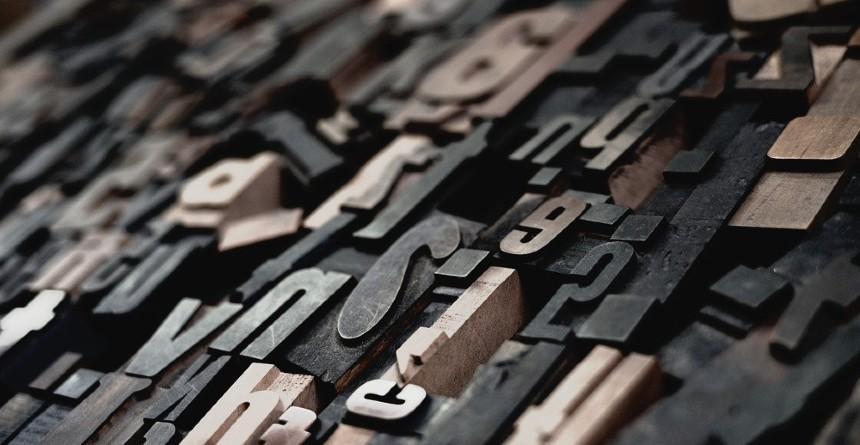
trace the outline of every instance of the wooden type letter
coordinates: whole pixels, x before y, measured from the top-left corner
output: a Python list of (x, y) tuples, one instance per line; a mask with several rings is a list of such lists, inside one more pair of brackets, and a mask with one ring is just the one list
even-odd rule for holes
[(607, 171), (629, 150), (637, 144), (658, 124), (661, 119), (673, 106), (675, 102), (671, 99), (647, 99), (636, 96), (632, 96), (618, 104), (584, 135), (580, 143), (582, 147), (591, 150), (601, 150), (598, 154), (587, 163), (586, 168), (601, 171)]
[(136, 310), (153, 294), (162, 286), (176, 276), (183, 266), (193, 261), (205, 248), (212, 239), (206, 236), (192, 236), (184, 239), (177, 245), (158, 244), (145, 258), (142, 262), (136, 265), (99, 303), (92, 311), (96, 314), (127, 314)]
[(82, 357), (81, 354), (73, 352), (66, 352), (56, 360), (36, 378), (30, 382), (29, 387), (39, 391), (48, 391), (61, 382), (64, 377), (74, 369)]
[(491, 123), (483, 123), (477, 128), (465, 139), (445, 149), (440, 160), (436, 163), (415, 183), (400, 195), (384, 209), (380, 211), (372, 222), (352, 235), (358, 238), (372, 240), (384, 239), (393, 230), (420, 205), (446, 181), (449, 177), (453, 175), (468, 161), (482, 154), (488, 146), (486, 138), (491, 128)]
[(78, 230), (108, 227), (112, 224), (123, 210), (125, 205), (122, 197), (141, 189), (153, 178), (160, 175), (165, 166), (172, 162), (177, 162), (176, 155), (185, 141), (175, 135), (153, 135), (145, 137), (138, 142), (126, 153), (118, 166), (100, 176), (75, 197), (73, 201), (68, 205), (54, 227), (63, 230)]
[(143, 419), (169, 422), (185, 426), (184, 415), (189, 408), (207, 387), (225, 367), (231, 357), (223, 356), (215, 358), (207, 354), (202, 354), (178, 377), (166, 391), (156, 395), (154, 400), (142, 415)]
[[(634, 258), (635, 252), (632, 246), (623, 242), (609, 242), (594, 247), (579, 261), (571, 272), (572, 276), (583, 281), (593, 276), (587, 284), (581, 283), (571, 283), (562, 285), (558, 292), (567, 294), (572, 301), (583, 302), (589, 302), (603, 295)], [(598, 271), (598, 266), (603, 266)]]
[(444, 419), (433, 423), (422, 441), (430, 445), (493, 444), (501, 443), (508, 433), (516, 417), (528, 402), (540, 389), (548, 376), (556, 370), (565, 354), (565, 346), (541, 342), (531, 346), (509, 341), (499, 349), (487, 364), (479, 369), (469, 386), (447, 411)]
[(418, 408), (427, 396), (425, 389), (415, 384), (408, 384), (401, 388), (393, 381), (378, 379), (367, 382), (358, 388), (349, 398), (346, 403), (347, 410), (353, 414), (388, 421), (400, 420), (408, 416)]
[(55, 316), (54, 311), (65, 298), (66, 293), (56, 290), (45, 290), (37, 294), (25, 307), (13, 309), (0, 320), (0, 357), (30, 333), (44, 328)]
[(148, 429), (144, 436), (145, 441), (143, 445), (166, 445), (173, 443), (173, 439), (176, 434), (176, 427), (170, 423), (162, 422), (156, 422)]
[(317, 416), (315, 412), (308, 409), (296, 406), (291, 406), (285, 410), (283, 414), (279, 417), (278, 422), (270, 427), (261, 437), (261, 441), (266, 445), (302, 445), (312, 435), (308, 431), (317, 420)]
[(330, 174), (340, 167), (343, 160), (309, 130), (303, 121), (297, 116), (289, 112), (281, 112), (271, 115), (254, 125), (255, 130), (263, 136), (268, 141), (274, 140), (279, 149), (285, 154), (286, 166), (295, 178), (307, 187), (313, 187), (317, 182)]
[(59, 290), (71, 293), (76, 293), (81, 285), (98, 267), (116, 254), (124, 244), (127, 239), (127, 235), (120, 233), (96, 233), (86, 237), (77, 245), (60, 256), (47, 266), (30, 285), (30, 289), (36, 291), (51, 289)]
[(260, 153), (250, 160), (230, 159), (222, 161), (197, 175), (184, 185), (180, 195), (180, 205), (173, 214), (174, 218), (183, 224), (190, 227), (220, 228), (225, 222), (275, 209), (280, 206), (280, 159), (274, 153)]
[(843, 310), (848, 308), (860, 298), (860, 268), (849, 255), (840, 257), (834, 260), (824, 269), (797, 288), (791, 302), (774, 329), (771, 341), (771, 348), (779, 352), (794, 353), (808, 344), (815, 323), (819, 322), (824, 308), (830, 306)]
[(215, 331), (228, 320), (241, 310), (242, 305), (234, 303), (224, 302), (213, 308), (206, 308), (203, 316), (192, 324), (188, 324), (202, 304), (199, 300), (187, 298), (180, 301), (156, 331), (147, 343), (143, 345), (131, 360), (125, 370), (126, 374), (148, 377), (154, 377), (176, 360)]
[(571, 15), (568, 10), (556, 8), (545, 8), (522, 12), (507, 16), (484, 32), (472, 44), (431, 71), (418, 87), (417, 95), (425, 100), (452, 103), (466, 102), (487, 96), (497, 90), (526, 67), (530, 61), (540, 54), (541, 42), (550, 41), (570, 24)]
[(373, 265), (349, 296), (338, 317), (338, 334), (345, 340), (356, 340), (370, 332), (386, 315), (399, 295), (412, 258), (423, 247), (429, 248), (433, 258), (442, 259), (453, 253), (459, 245), (460, 241), (459, 225), (454, 220), (444, 217), (434, 217), (417, 225), (398, 239)]
[(584, 202), (568, 193), (551, 199), (543, 204), (519, 224), (517, 229), (510, 232), (500, 243), (500, 250), (505, 253), (513, 255), (529, 255), (537, 253), (548, 245), (576, 220), (585, 210), (587, 206)]
[(729, 80), (730, 68), (734, 65), (748, 64), (755, 59), (755, 53), (747, 52), (732, 51), (721, 54), (712, 60), (711, 66), (706, 79), (704, 83), (701, 87), (688, 89), (682, 92), (681, 96), (685, 98), (696, 99), (716, 99), (720, 98), (728, 86), (727, 81)]
[(687, 81), (697, 69), (710, 60), (730, 39), (725, 35), (708, 35), (701, 33), (697, 33), (687, 38), (679, 47), (674, 54), (662, 67), (649, 77), (640, 82), (638, 86), (638, 94), (647, 97), (662, 97), (673, 93)]
[[(256, 332), (261, 332), (241, 354), (256, 359), (263, 359), (302, 325), (350, 280), (350, 275), (333, 272), (324, 272), (319, 269), (305, 269), (294, 272), (278, 284), (244, 313), (210, 345), (211, 349), (229, 353), (234, 352), (249, 338)], [(287, 310), (275, 317), (284, 306), (288, 306)]]
[(533, 164), (544, 165), (549, 163), (568, 147), (572, 146), (583, 133), (588, 128), (593, 124), (593, 119), (572, 114), (557, 117), (549, 123), (541, 127), (540, 131), (526, 143), (511, 154), (508, 159), (515, 161), (522, 161), (529, 159)]
[(735, 87), (740, 90), (746, 90), (778, 93), (784, 96), (794, 93), (800, 93), (805, 101), (812, 102), (817, 94), (817, 89), (827, 79), (816, 79), (812, 53), (810, 49), (810, 39), (814, 37), (828, 39), (847, 39), (850, 35), (850, 27), (792, 27), (785, 31), (782, 37), (782, 46), (778, 78), (750, 78), (744, 73), (738, 74), (736, 78)]
[(431, 34), (417, 38), (412, 45), (393, 61), (373, 74), (359, 86), (351, 92), (346, 100), (351, 111), (360, 112), (362, 107), (371, 107), (375, 100), (389, 96), (397, 98), (403, 98), (413, 91), (421, 78), (429, 69), (461, 42), (456, 40), (443, 40), (439, 37)]
[(305, 219), (304, 226), (311, 229), (317, 229), (337, 215), (345, 204), (354, 209), (372, 210), (381, 204), (392, 188), (403, 170), (410, 165), (418, 166), (426, 164), (435, 154), (435, 150), (428, 139), (420, 136), (405, 135), (397, 138), (365, 164), (352, 180), (326, 199), (320, 206)]
[(215, 443), (230, 444), (255, 444), (269, 428), (291, 405), (313, 410), (317, 409), (314, 380), (312, 376), (281, 373), (276, 366), (254, 362), (248, 368), (184, 438), (181, 444), (190, 445)]
[(552, 73), (570, 59), (586, 41), (590, 39), (594, 34), (628, 4), (629, 0), (606, 0), (591, 3), (573, 18), (573, 25), (565, 27), (564, 31), (536, 58), (514, 79), (509, 82), (488, 100), (472, 108), (471, 113), (476, 116), (491, 118), (506, 116), (531, 92)]
[(147, 388), (151, 382), (147, 379), (128, 376), (117, 373), (110, 373), (101, 378), (98, 388), (70, 412), (66, 416), (62, 422), (44, 438), (44, 443), (82, 444), (90, 438), (108, 418), (136, 393)]

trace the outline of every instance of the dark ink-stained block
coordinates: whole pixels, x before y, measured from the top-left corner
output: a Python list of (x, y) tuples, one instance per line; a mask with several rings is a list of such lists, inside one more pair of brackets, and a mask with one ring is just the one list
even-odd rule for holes
[(565, 173), (561, 168), (553, 167), (543, 167), (528, 180), (528, 190), (538, 193), (542, 193), (551, 194), (554, 189), (560, 188), (565, 179)]
[(755, 326), (755, 322), (741, 315), (734, 314), (719, 307), (709, 305), (703, 308), (699, 313), (699, 317), (705, 322), (735, 337), (742, 338), (748, 334)]
[(774, 329), (771, 341), (771, 348), (778, 353), (796, 354), (809, 347), (813, 337), (820, 336), (820, 331), (824, 326), (834, 322), (824, 323), (827, 308), (843, 311), (855, 304), (860, 295), (860, 266), (855, 261), (857, 253), (836, 258), (817, 274), (807, 279), (805, 283), (795, 288), (795, 294)]
[(627, 152), (631, 150), (649, 134), (669, 112), (675, 106), (675, 101), (670, 99), (661, 99), (655, 100), (642, 98), (637, 96), (632, 96), (620, 102), (609, 112), (604, 115), (582, 138), (580, 145), (587, 150), (596, 152), (593, 158), (586, 164), (586, 168), (593, 171), (608, 173), (611, 169)]
[(789, 284), (787, 280), (777, 275), (761, 269), (753, 269), (740, 265), (721, 278), (710, 287), (711, 291), (716, 293), (732, 303), (755, 312), (759, 311), (772, 299), (784, 294), (788, 289)]
[(138, 310), (151, 297), (170, 282), (176, 280), (184, 266), (186, 267), (202, 254), (215, 239), (210, 236), (201, 235), (188, 237), (174, 245), (161, 244), (130, 272), (123, 279), (109, 294), (105, 296), (93, 310), (94, 314), (115, 315), (127, 314)]
[(451, 255), (460, 244), (460, 231), (457, 223), (453, 219), (442, 217), (434, 217), (421, 223), (402, 236), (378, 259), (347, 298), (338, 318), (338, 333), (345, 341), (358, 340), (376, 327), (391, 309), (404, 285), (404, 281), (409, 270), (410, 260), (419, 249), (428, 248), (433, 259), (442, 259)]
[(540, 165), (546, 165), (550, 163), (569, 147), (573, 146), (579, 138), (593, 123), (594, 119), (576, 115), (564, 115), (555, 119), (541, 128), (538, 133), (510, 155), (509, 159), (513, 161), (527, 161)]
[(93, 389), (104, 374), (100, 372), (83, 368), (77, 370), (72, 374), (58, 387), (54, 390), (54, 394), (58, 396), (74, 400), (79, 400), (84, 397)]
[(298, 117), (288, 112), (282, 112), (268, 116), (255, 125), (255, 130), (267, 140), (273, 140), (284, 153), (286, 157), (286, 166), (299, 181), (307, 187), (311, 187), (332, 173), (342, 165), (343, 160), (307, 129), (305, 125)]
[(341, 213), (319, 228), (306, 235), (278, 256), (265, 262), (256, 269), (250, 278), (233, 292), (232, 299), (238, 301), (254, 301), (267, 291), (295, 268), (303, 267), (316, 260), (328, 249), (332, 249), (334, 244), (342, 237), (346, 235), (346, 231), (356, 218), (352, 213)]
[[(435, 216), (424, 221), (402, 236), (380, 257), (346, 299), (340, 302), (317, 322), (284, 345), (282, 354), (275, 353), (274, 361), (296, 366), (317, 377), (323, 383), (341, 391), (367, 367), (402, 330), (407, 328), (411, 322), (429, 302), (431, 288), (435, 278), (434, 272), (440, 264), (435, 263), (428, 247), (432, 246), (440, 260), (453, 253), (458, 246), (460, 228), (454, 219), (446, 216)], [(386, 266), (391, 260), (400, 262), (393, 268)], [(381, 293), (385, 298), (379, 299)]]
[(73, 352), (66, 352), (58, 358), (34, 380), (29, 384), (30, 388), (40, 391), (48, 391), (62, 382), (63, 378), (71, 371), (75, 368), (82, 358), (81, 354)]
[(625, 241), (639, 243), (643, 243), (648, 241), (664, 220), (663, 216), (633, 214), (624, 219), (620, 225), (611, 236), (612, 241)]
[(577, 338), (620, 344), (626, 344), (634, 340), (634, 333), (641, 330), (655, 316), (655, 312), (659, 309), (660, 303), (658, 299), (637, 295), (610, 294), (602, 302), (598, 308), (579, 329), (576, 333)]
[(713, 152), (700, 150), (682, 150), (675, 156), (663, 170), (663, 176), (668, 181), (684, 181), (697, 179), (707, 167), (713, 156)]
[(663, 66), (650, 76), (644, 79), (639, 83), (637, 91), (640, 95), (647, 97), (660, 97), (668, 95), (676, 91), (704, 64), (729, 42), (728, 35), (708, 35), (701, 33), (697, 33), (684, 39), (673, 55)]
[[(293, 304), (258, 335), (242, 352), (243, 356), (259, 360), (263, 360), (283, 342), (288, 339), (303, 326), (317, 319), (317, 313), (325, 308), (337, 295), (350, 279), (349, 275), (330, 272), (320, 278), (312, 275), (316, 280), (317, 287), (301, 289), (302, 293), (298, 301)], [(253, 307), (265, 307), (268, 302), (265, 297)], [(273, 291), (283, 291), (277, 287)]]
[(599, 203), (597, 204), (592, 204), (579, 218), (581, 221), (599, 226), (604, 226), (613, 227), (626, 215), (630, 212), (629, 208), (612, 204)]
[(700, 321), (695, 321), (679, 332), (661, 348), (658, 354), (661, 365), (665, 373), (677, 379), (685, 380), (695, 373), (713, 359), (734, 344), (736, 339), (725, 332)]
[(655, 61), (659, 59), (669, 51), (674, 42), (682, 39), (691, 32), (694, 27), (691, 23), (679, 22), (673, 22), (673, 14), (665, 11), (655, 11), (636, 15), (633, 19), (628, 22), (594, 53), (585, 55), (575, 55), (565, 64), (560, 67), (557, 72), (561, 74), (595, 76), (603, 73), (617, 64), (621, 66), (624, 59)]
[(438, 278), (450, 280), (452, 282), (466, 282), (476, 274), (485, 263), (489, 255), (489, 251), (464, 248), (461, 248), (452, 254), (435, 273)]
[(860, 322), (855, 321), (838, 328), (834, 334), (797, 364), (788, 365), (775, 360), (769, 355), (767, 331), (757, 331), (728, 349), (687, 378), (678, 392), (659, 402), (618, 436), (614, 443), (621, 445), (651, 443), (702, 443), (716, 438), (724, 443), (750, 443), (765, 440), (776, 427), (784, 426), (789, 419), (808, 411), (809, 402), (833, 388), (836, 381), (833, 377), (853, 366), (860, 355), (860, 344), (856, 340), (860, 334)]

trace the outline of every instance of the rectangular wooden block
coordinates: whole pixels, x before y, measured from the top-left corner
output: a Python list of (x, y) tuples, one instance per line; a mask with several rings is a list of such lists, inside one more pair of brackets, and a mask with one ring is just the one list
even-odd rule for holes
[(832, 162), (839, 161), (856, 152), (858, 137), (860, 137), (860, 117), (850, 116), (804, 116), (792, 120), (768, 152), (768, 156), (771, 160), (780, 161), (809, 161)]
[(734, 227), (797, 230), (809, 230), (822, 215), (826, 205), (830, 200), (844, 172), (816, 173), (771, 171), (764, 174), (755, 187), (730, 220), (730, 225)]

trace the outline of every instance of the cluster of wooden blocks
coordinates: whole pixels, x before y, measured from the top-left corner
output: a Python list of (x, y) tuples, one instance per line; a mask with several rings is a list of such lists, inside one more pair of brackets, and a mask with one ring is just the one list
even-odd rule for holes
[(0, 302), (0, 444), (242, 444), (623, 445), (860, 444), (860, 48), (860, 0), (48, 0), (32, 4), (0, 0)]

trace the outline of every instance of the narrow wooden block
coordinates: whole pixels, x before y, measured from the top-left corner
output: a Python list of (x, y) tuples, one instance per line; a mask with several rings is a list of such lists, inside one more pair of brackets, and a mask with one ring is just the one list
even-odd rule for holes
[(43, 443), (83, 444), (118, 410), (136, 393), (144, 390), (151, 384), (149, 379), (132, 377), (117, 373), (110, 373), (105, 375), (100, 379), (98, 388), (66, 415), (63, 422), (45, 436)]
[(516, 271), (508, 268), (490, 267), (461, 295), (430, 328), (419, 328), (397, 351), (397, 365), (388, 373), (403, 383), (410, 383), (422, 386), (430, 393), (456, 397), (469, 382), (476, 368), (488, 360), (500, 345), (513, 336), (519, 329), (525, 317), (525, 309), (520, 280)]
[(572, 417), (567, 421), (551, 444), (556, 445), (597, 445), (603, 443), (659, 396), (661, 389), (662, 374), (656, 358), (636, 354), (632, 354), (624, 359), (576, 411)]
[(765, 173), (732, 217), (729, 224), (734, 227), (797, 230), (809, 230), (823, 215), (826, 206), (832, 197), (844, 172), (815, 173), (771, 171)]
[(586, 399), (601, 383), (623, 358), (622, 354), (617, 350), (603, 346), (597, 346), (573, 369), (541, 404), (529, 407), (516, 422), (514, 433), (506, 440), (505, 445), (537, 445), (545, 443), (551, 439), (571, 414), (575, 412)]
[(775, 161), (800, 161), (832, 163), (842, 160), (856, 152), (860, 135), (860, 117), (848, 116), (804, 116), (792, 120), (768, 152), (768, 157)]

